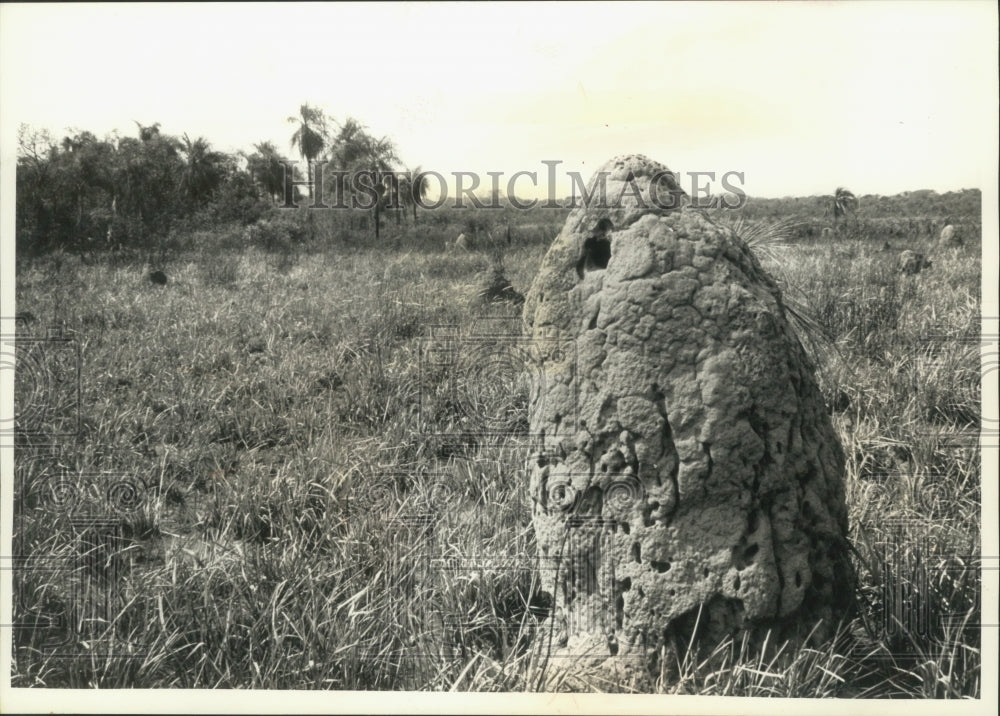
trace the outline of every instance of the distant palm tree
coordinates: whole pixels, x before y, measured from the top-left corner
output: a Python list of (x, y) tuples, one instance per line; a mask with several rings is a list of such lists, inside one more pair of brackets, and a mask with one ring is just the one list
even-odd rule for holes
[(368, 138), (366, 127), (353, 117), (348, 117), (340, 127), (332, 142), (331, 151), (331, 159), (339, 169), (348, 171), (356, 166), (358, 162), (365, 154)]
[(154, 137), (160, 134), (160, 123), (158, 122), (148, 126), (143, 125), (137, 121), (133, 120), (137, 125), (139, 132), (139, 137), (144, 143), (150, 140)]
[(849, 213), (857, 219), (856, 215), (859, 204), (857, 197), (847, 189), (842, 187), (838, 187), (835, 192), (833, 204), (834, 219), (836, 224), (838, 220), (845, 218)]
[(365, 152), (367, 134), (364, 125), (352, 117), (348, 117), (341, 126), (330, 144), (328, 156), (335, 168), (344, 173), (335, 174), (335, 185), (340, 201), (346, 200), (346, 194), (347, 184), (345, 174), (358, 170), (358, 165)]
[(307, 163), (307, 176), (309, 184), (309, 195), (312, 196), (312, 170), (311, 163), (322, 151), (327, 144), (328, 138), (328, 118), (322, 109), (312, 107), (307, 103), (300, 105), (299, 116), (288, 116), (288, 123), (297, 123), (298, 127), (291, 137), (291, 148), (298, 149), (300, 154)]
[[(399, 159), (394, 142), (389, 137), (375, 138), (369, 134), (366, 127), (354, 118), (347, 117), (333, 141), (331, 152), (331, 158), (337, 168), (349, 174), (369, 173), (377, 196), (373, 207), (375, 222), (376, 239), (380, 238), (381, 214), (386, 207), (389, 193), (398, 189), (397, 179), (394, 173), (395, 166), (399, 164)], [(342, 181), (342, 177), (338, 177), (338, 181)]]
[(380, 173), (392, 173), (400, 161), (395, 144), (389, 137), (375, 138), (366, 135), (364, 149), (364, 162), (369, 170)]
[(394, 168), (400, 162), (394, 142), (388, 137), (377, 138), (367, 137), (366, 162), (368, 170), (373, 173), (379, 197), (374, 208), (376, 241), (380, 238), (381, 213), (387, 205), (390, 193), (398, 189), (394, 172)]
[(417, 206), (426, 198), (429, 187), (429, 183), (427, 175), (422, 172), (422, 168), (419, 165), (415, 170), (408, 170), (402, 194), (403, 201), (409, 204), (412, 208), (414, 224), (417, 224)]
[(225, 155), (211, 149), (209, 142), (203, 136), (192, 141), (185, 132), (182, 138), (181, 150), (185, 161), (181, 175), (180, 187), (182, 194), (192, 201), (206, 201), (218, 187), (224, 176)]
[(249, 169), (254, 179), (276, 203), (284, 194), (285, 178), (284, 174), (285, 170), (282, 159), (273, 143), (265, 141), (254, 145), (256, 152), (248, 157)]

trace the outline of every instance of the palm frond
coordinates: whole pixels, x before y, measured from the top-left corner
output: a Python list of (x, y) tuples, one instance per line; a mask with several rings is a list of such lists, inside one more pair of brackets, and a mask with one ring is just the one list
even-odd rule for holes
[(407, 172), (408, 178), (409, 197), (410, 201), (416, 203), (426, 198), (428, 192), (429, 184), (427, 176), (423, 171), (421, 165)]
[(800, 222), (793, 219), (782, 219), (770, 221), (748, 221), (741, 215), (734, 220), (724, 223), (748, 248), (758, 259), (765, 258), (775, 263), (780, 263), (780, 250), (786, 248)]
[(787, 317), (800, 342), (815, 364), (819, 365), (840, 354), (834, 338), (827, 328), (819, 321), (814, 316), (806, 303), (785, 291), (783, 297), (783, 303)]
[(769, 272), (781, 290), (784, 308), (790, 324), (804, 348), (815, 363), (819, 364), (838, 353), (834, 340), (828, 330), (813, 315), (804, 296), (797, 295), (796, 289), (784, 274), (780, 251), (790, 247), (789, 241), (801, 222), (794, 219), (782, 219), (770, 221), (748, 221), (742, 215), (733, 220), (721, 223), (732, 231), (758, 259), (765, 258), (769, 260)]

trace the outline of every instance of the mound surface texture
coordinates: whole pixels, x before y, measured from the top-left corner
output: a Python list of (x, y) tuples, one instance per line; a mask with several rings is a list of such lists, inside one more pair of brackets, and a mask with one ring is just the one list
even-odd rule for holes
[(555, 603), (545, 650), (550, 670), (625, 670), (638, 678), (656, 671), (659, 655), (696, 635), (697, 640), (776, 630), (770, 639), (803, 637), (820, 619), (830, 628), (849, 604), (849, 567), (846, 556), (847, 515), (843, 486), (844, 458), (813, 375), (813, 367), (786, 319), (780, 291), (742, 241), (695, 210), (682, 208), (683, 195), (664, 165), (633, 154), (607, 163), (590, 182), (591, 193), (605, 171), (607, 204), (574, 209), (549, 251), (526, 299), (524, 318), (534, 342), (558, 346), (533, 381), (529, 422), (541, 448), (532, 458), (533, 522), (540, 559), (542, 586)]

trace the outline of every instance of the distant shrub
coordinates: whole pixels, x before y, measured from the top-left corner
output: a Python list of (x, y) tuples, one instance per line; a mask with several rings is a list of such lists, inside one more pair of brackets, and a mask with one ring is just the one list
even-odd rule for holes
[(243, 225), (247, 225), (259, 220), (270, 208), (268, 201), (263, 200), (259, 197), (251, 177), (246, 174), (238, 173), (229, 177), (222, 185), (214, 196), (214, 200), (207, 205), (203, 211), (215, 223), (237, 222)]
[(294, 217), (286, 214), (272, 214), (259, 220), (245, 230), (244, 235), (245, 243), (258, 246), (269, 251), (287, 251), (296, 245), (303, 243), (308, 237), (308, 227)]

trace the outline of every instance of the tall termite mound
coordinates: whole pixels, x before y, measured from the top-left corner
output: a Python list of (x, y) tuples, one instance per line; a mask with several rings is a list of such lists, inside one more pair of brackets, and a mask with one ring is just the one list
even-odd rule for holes
[(634, 154), (609, 161), (591, 180), (588, 205), (574, 209), (545, 257), (525, 302), (524, 317), (534, 343), (558, 346), (535, 376), (530, 405), (530, 425), (539, 447), (530, 462), (533, 518), (543, 588), (555, 604), (547, 631), (539, 641), (550, 668), (624, 669), (640, 675), (655, 671), (657, 659), (677, 644), (772, 631), (771, 639), (802, 637), (822, 621), (814, 636), (829, 631), (851, 603), (843, 456), (814, 377), (814, 368), (790, 326), (779, 289), (739, 237), (685, 204), (683, 193), (664, 165)]

